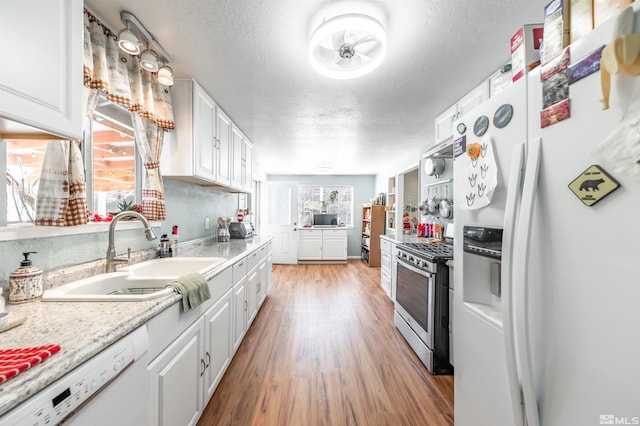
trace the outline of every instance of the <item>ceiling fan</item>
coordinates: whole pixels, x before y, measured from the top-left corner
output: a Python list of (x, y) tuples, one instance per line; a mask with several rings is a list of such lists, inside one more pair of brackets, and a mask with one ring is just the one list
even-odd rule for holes
[(335, 79), (346, 79), (358, 77), (370, 72), (381, 64), (386, 54), (386, 34), (381, 24), (377, 20), (365, 15), (353, 14), (339, 16), (323, 22), (313, 34), (310, 45), (310, 60), (314, 69), (321, 74)]

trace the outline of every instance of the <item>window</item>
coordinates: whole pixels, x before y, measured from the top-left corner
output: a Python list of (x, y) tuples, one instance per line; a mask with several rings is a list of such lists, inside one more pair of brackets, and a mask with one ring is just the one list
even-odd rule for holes
[(87, 170), (87, 202), (89, 210), (94, 214), (104, 217), (111, 213), (115, 214), (124, 208), (131, 208), (141, 198), (137, 183), (141, 181), (138, 175), (141, 168), (136, 154), (135, 139), (131, 123), (130, 113), (120, 106), (101, 99), (95, 111), (90, 130), (85, 138), (85, 166)]
[[(91, 213), (102, 217), (120, 211), (121, 207), (133, 205), (142, 197), (137, 183), (141, 181), (141, 164), (136, 152), (134, 133), (131, 124), (130, 113), (123, 108), (102, 99), (97, 108), (82, 145), (85, 161), (85, 170), (87, 205)], [(44, 155), (48, 140), (36, 139), (6, 139), (6, 181), (7, 223), (33, 223), (35, 219), (35, 208), (39, 181)]]
[(353, 213), (354, 209), (353, 200), (353, 187), (344, 185), (298, 185), (298, 222), (304, 226), (313, 224), (313, 214), (324, 213), (337, 214), (339, 221), (348, 226), (353, 226)]

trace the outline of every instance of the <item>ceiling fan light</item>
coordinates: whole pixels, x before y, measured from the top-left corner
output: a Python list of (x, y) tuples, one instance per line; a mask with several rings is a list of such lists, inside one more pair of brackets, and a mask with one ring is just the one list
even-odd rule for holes
[[(336, 79), (349, 79), (359, 77), (369, 73), (378, 67), (383, 61), (386, 55), (387, 47), (386, 33), (381, 23), (370, 16), (359, 14), (347, 14), (335, 17), (323, 22), (312, 35), (309, 47), (309, 58), (312, 66), (319, 74)], [(375, 42), (379, 45), (372, 51), (367, 53), (368, 61), (352, 61), (346, 66), (340, 66), (341, 59), (350, 59), (358, 54), (357, 40), (351, 40), (354, 34), (367, 34), (361, 38), (367, 38), (367, 42)], [(345, 34), (343, 46), (334, 46), (336, 34), (340, 38), (340, 33)], [(331, 59), (326, 52), (332, 53), (334, 50), (337, 54)], [(348, 34), (349, 40), (345, 39)]]
[(127, 27), (119, 32), (117, 38), (120, 49), (127, 53), (134, 55), (138, 55), (141, 51), (140, 46), (140, 42), (137, 36), (131, 31)]
[(172, 86), (174, 83), (174, 78), (172, 69), (168, 66), (167, 65), (163, 65), (158, 71), (158, 76), (157, 74), (158, 82), (166, 86)]
[(140, 55), (140, 66), (147, 71), (154, 72), (158, 71), (158, 56), (154, 51), (147, 48), (147, 50), (143, 51)]

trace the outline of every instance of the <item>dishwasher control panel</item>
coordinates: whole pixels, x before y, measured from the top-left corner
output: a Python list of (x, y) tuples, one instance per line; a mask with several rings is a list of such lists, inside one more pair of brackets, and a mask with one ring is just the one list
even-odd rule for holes
[[(145, 340), (142, 346), (148, 344), (147, 340), (146, 328), (142, 327), (126, 337), (117, 342), (66, 375), (0, 418), (0, 425), (32, 426), (39, 425), (56, 425), (71, 416), (89, 400), (112, 381), (137, 359), (141, 344), (135, 340), (141, 338)], [(144, 332), (144, 336), (139, 335)]]

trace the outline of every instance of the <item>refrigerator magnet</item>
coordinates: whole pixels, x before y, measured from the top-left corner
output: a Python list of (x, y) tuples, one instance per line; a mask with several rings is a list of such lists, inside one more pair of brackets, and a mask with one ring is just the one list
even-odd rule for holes
[(556, 123), (564, 120), (570, 117), (570, 99), (566, 99), (556, 104), (544, 109), (540, 112), (541, 120), (541, 128), (543, 128)]
[(483, 136), (486, 132), (488, 130), (489, 124), (489, 118), (483, 115), (477, 118), (474, 124), (474, 135), (478, 137)]
[(513, 106), (509, 104), (504, 104), (497, 108), (493, 118), (493, 123), (495, 127), (500, 129), (506, 127), (512, 119), (513, 113)]
[(576, 178), (568, 185), (569, 189), (579, 198), (581, 202), (587, 206), (592, 206), (619, 188), (620, 184), (610, 175), (598, 165), (592, 165)]
[(463, 123), (459, 123), (456, 128), (459, 134), (461, 134), (461, 135), (465, 133), (467, 129), (466, 125)]
[(602, 52), (605, 46), (603, 45), (585, 57), (569, 67), (569, 84), (572, 84), (587, 76), (600, 70), (600, 61), (602, 54)]

